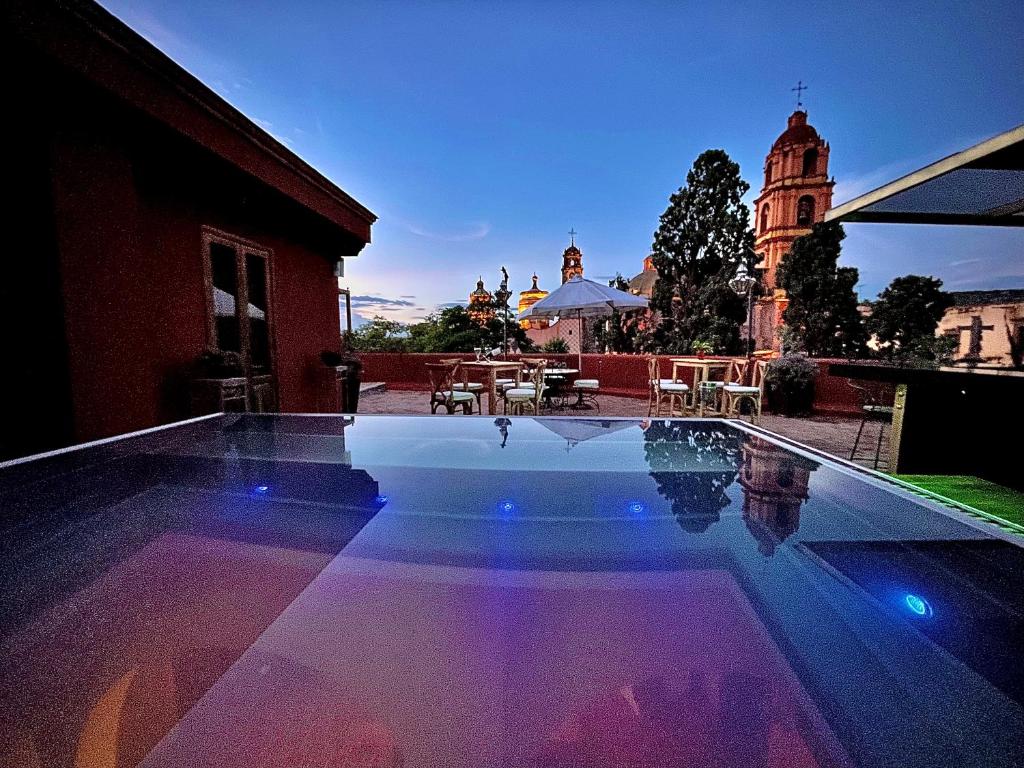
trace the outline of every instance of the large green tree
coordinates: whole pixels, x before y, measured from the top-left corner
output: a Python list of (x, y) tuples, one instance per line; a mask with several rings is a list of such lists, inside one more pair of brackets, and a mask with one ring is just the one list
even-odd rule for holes
[(837, 263), (841, 252), (841, 243), (845, 236), (842, 226), (836, 223), (817, 223), (808, 235), (796, 239), (778, 266), (776, 277), (778, 286), (787, 292), (790, 303), (782, 316), (791, 337), (812, 357), (855, 357), (864, 354), (866, 334), (859, 310), (855, 286), (859, 278), (858, 269), (850, 267), (839, 267)]
[[(502, 322), (498, 314), (482, 326), (472, 319), (464, 306), (456, 305), (428, 315), (423, 321), (409, 327), (409, 350), (416, 352), (470, 352), (479, 347), (488, 350), (502, 347), (503, 337)], [(523, 350), (529, 350), (533, 346), (511, 312), (505, 325), (510, 347), (513, 343)], [(496, 313), (502, 311), (495, 307)]]
[(348, 338), (348, 343), (352, 350), (359, 352), (392, 352), (407, 351), (409, 344), (409, 328), (401, 322), (387, 319), (378, 315), (352, 331)]
[(674, 193), (655, 233), (652, 248), (653, 263), (659, 275), (651, 302), (652, 318), (660, 321), (653, 332), (641, 335), (651, 352), (685, 353), (690, 351), (693, 343), (700, 340), (711, 342), (717, 352), (736, 353), (741, 349), (739, 329), (746, 316), (746, 303), (728, 285), (742, 260), (752, 270), (754, 235), (749, 222), (749, 209), (740, 200), (750, 187), (741, 177), (739, 166), (722, 150), (706, 150), (695, 161), (686, 178), (686, 184)]
[(950, 339), (938, 339), (935, 334), (938, 322), (953, 303), (952, 297), (942, 290), (942, 280), (929, 276), (907, 275), (894, 279), (873, 304), (872, 313), (867, 322), (867, 328), (879, 344), (879, 356), (901, 362), (943, 362), (952, 352)]

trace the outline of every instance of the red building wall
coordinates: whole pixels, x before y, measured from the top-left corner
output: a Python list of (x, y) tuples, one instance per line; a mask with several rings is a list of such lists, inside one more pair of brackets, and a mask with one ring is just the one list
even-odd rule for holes
[[(325, 397), (318, 374), (320, 351), (338, 348), (340, 327), (333, 258), (360, 250), (349, 235), (205, 149), (104, 93), (55, 68), (47, 93), (26, 94), (29, 128), (45, 136), (45, 171), (53, 209), (52, 232), (36, 232), (16, 244), (15, 251), (31, 248), (32, 238), (54, 241), (67, 349), (45, 351), (45, 355), (66, 355), (65, 371), (71, 400), (72, 441), (86, 441), (189, 417), (188, 381), (196, 360), (207, 345), (207, 304), (203, 269), (202, 228), (208, 225), (271, 249), (271, 315), (274, 325), (279, 406), (282, 411), (311, 412), (339, 405)], [(16, 402), (12, 406), (36, 407), (36, 403)]]
[[(384, 382), (388, 388), (399, 390), (427, 390), (427, 364), (458, 357), (468, 360), (474, 359), (474, 355), (406, 353), (360, 353), (359, 357), (363, 363), (362, 381)], [(582, 377), (599, 378), (602, 393), (641, 398), (647, 397), (647, 357), (636, 355), (615, 355), (583, 354)], [(846, 379), (832, 376), (828, 373), (828, 364), (838, 360), (817, 359), (819, 375), (816, 381), (814, 410), (818, 413), (840, 415), (860, 415), (860, 401), (858, 393), (848, 385)], [(536, 353), (525, 355), (564, 362), (574, 368), (577, 362), (577, 355)], [(662, 377), (671, 377), (672, 367), (669, 356), (658, 356)], [(510, 355), (509, 359), (520, 359), (519, 355)]]

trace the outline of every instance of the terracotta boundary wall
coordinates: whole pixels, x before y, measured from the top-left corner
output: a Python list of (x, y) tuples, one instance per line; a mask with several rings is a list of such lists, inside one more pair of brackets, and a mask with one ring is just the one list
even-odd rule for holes
[[(395, 353), (360, 353), (359, 358), (363, 361), (362, 382), (384, 382), (388, 388), (396, 390), (427, 390), (427, 365), (445, 359), (460, 358), (467, 361), (475, 359), (473, 354)], [(647, 357), (638, 355), (584, 354), (582, 358), (582, 377), (600, 379), (602, 393), (646, 399)], [(828, 363), (845, 361), (830, 359), (817, 359), (820, 370), (815, 387), (815, 413), (840, 415), (861, 415), (859, 393), (849, 386), (846, 379), (829, 375)], [(558, 354), (536, 353), (524, 355), (529, 358), (536, 357), (565, 362), (569, 367), (576, 368), (577, 356), (573, 354)], [(658, 356), (662, 377), (670, 378), (672, 367), (669, 356)], [(522, 355), (510, 355), (509, 360), (519, 360)]]

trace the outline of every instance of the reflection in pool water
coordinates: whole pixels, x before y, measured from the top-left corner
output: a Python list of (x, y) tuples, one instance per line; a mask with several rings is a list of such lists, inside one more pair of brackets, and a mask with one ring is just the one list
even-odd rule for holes
[(232, 416), (0, 470), (0, 506), (4, 507), (0, 761), (4, 766), (351, 766), (648, 766), (1004, 765), (1021, 752), (1021, 548), (843, 469), (722, 421), (582, 419)]

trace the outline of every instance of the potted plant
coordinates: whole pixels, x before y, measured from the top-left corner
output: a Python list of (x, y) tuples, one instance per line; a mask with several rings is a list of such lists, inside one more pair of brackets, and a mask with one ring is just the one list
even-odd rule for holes
[(360, 391), (361, 375), (363, 365), (361, 361), (352, 349), (349, 337), (343, 334), (341, 341), (341, 352), (330, 350), (323, 350), (320, 355), (321, 362), (327, 367), (334, 368), (345, 367), (344, 396), (344, 407), (343, 412), (352, 413), (357, 412)]
[(714, 350), (714, 346), (710, 341), (702, 340), (697, 340), (692, 343), (691, 348), (698, 358), (698, 359), (702, 359), (709, 354), (713, 354)]
[(819, 373), (818, 365), (804, 355), (791, 353), (769, 362), (765, 377), (765, 392), (769, 407), (774, 412), (790, 416), (800, 415), (810, 413), (813, 407), (815, 381)]

